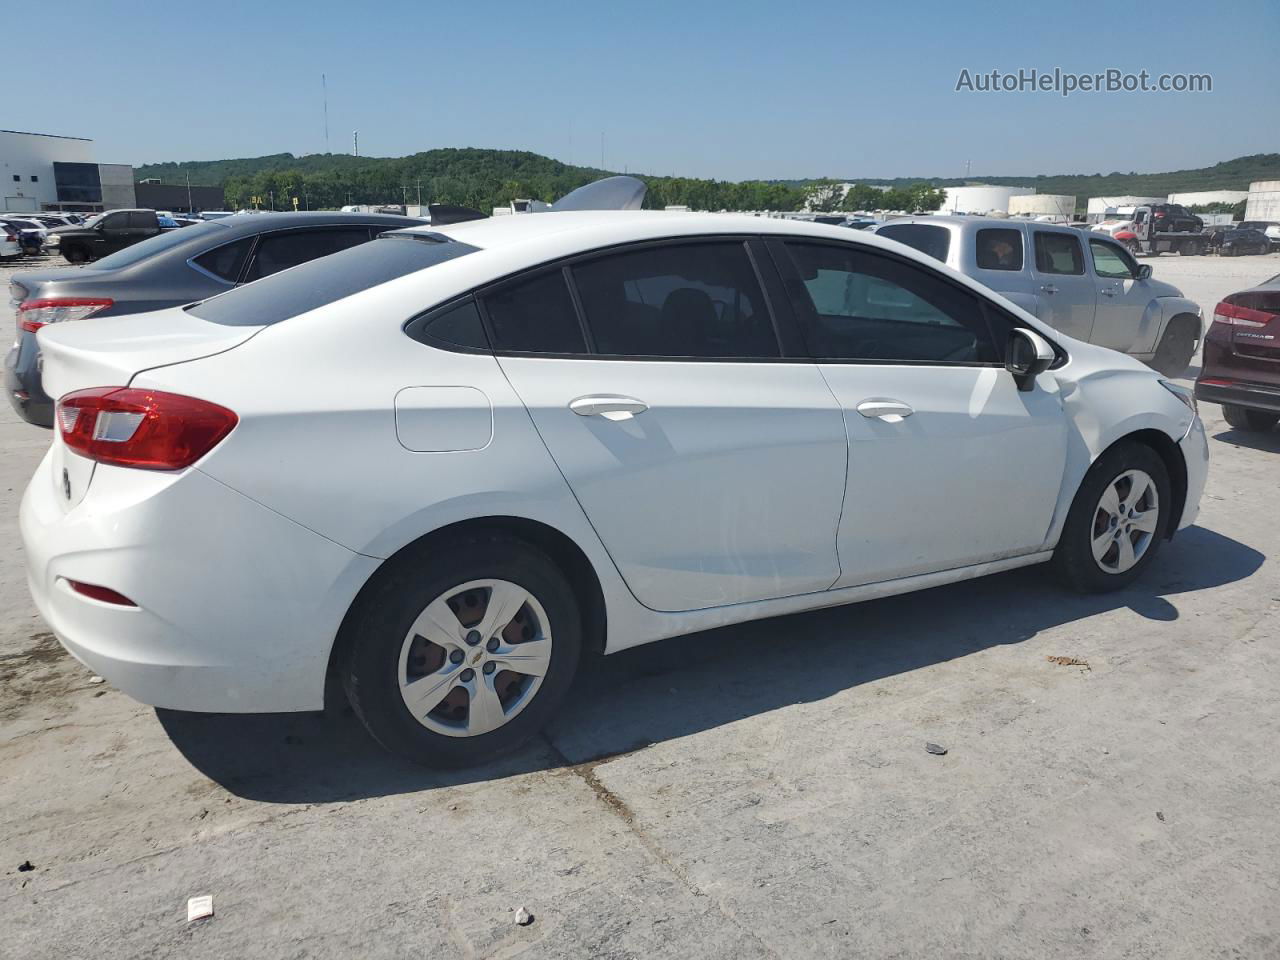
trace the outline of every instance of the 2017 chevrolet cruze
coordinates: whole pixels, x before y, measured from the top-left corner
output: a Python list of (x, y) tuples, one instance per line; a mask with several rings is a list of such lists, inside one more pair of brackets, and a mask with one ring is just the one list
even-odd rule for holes
[(25, 495), (20, 515), (32, 592), (44, 617), (74, 656), (146, 704), (196, 711), (293, 711), (320, 709), (331, 670), (381, 744), (432, 764), (466, 764), (512, 748), (534, 734), (563, 700), (580, 658), (713, 626), (900, 593), (1050, 560), (1074, 587), (1104, 591), (1128, 584), (1152, 559), (1161, 541), (1193, 521), (1207, 472), (1207, 445), (1191, 399), (1136, 360), (1059, 334), (1000, 296), (909, 248), (840, 227), (723, 215), (603, 212), (517, 216), (399, 232), (181, 309), (41, 329), (46, 381), (58, 399), (56, 438)]

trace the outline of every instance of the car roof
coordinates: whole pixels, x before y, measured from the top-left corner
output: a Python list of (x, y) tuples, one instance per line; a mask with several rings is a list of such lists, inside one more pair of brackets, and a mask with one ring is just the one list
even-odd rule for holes
[(390, 229), (407, 226), (425, 225), (421, 219), (397, 215), (362, 213), (348, 213), (332, 211), (310, 211), (306, 212), (278, 212), (240, 213), (210, 221), (239, 232), (255, 233), (270, 230), (302, 226), (331, 225), (347, 223), (359, 225), (385, 225)]

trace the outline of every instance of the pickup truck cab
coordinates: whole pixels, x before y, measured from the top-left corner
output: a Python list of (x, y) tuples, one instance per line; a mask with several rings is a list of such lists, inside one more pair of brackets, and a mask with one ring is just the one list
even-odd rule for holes
[(87, 225), (60, 228), (50, 231), (50, 237), (57, 237), (54, 243), (69, 263), (82, 263), (102, 258), (150, 237), (158, 235), (163, 229), (155, 211), (148, 209), (131, 209), (106, 212)]
[(1202, 334), (1201, 310), (1174, 286), (1152, 279), (1150, 265), (1139, 265), (1123, 244), (1102, 234), (1043, 223), (970, 216), (915, 216), (895, 219), (875, 229), (876, 234), (903, 243), (929, 255), (994, 290), (1069, 336), (1127, 353), (1167, 376), (1181, 375), (1191, 360)]

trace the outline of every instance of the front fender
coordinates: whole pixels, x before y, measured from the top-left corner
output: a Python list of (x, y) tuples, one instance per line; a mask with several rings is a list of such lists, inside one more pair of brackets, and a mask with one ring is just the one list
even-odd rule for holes
[[(1169, 323), (1177, 315), (1193, 315), (1197, 321), (1197, 344), (1204, 334), (1202, 310), (1198, 303), (1183, 297), (1157, 297), (1148, 308), (1148, 314), (1158, 319), (1158, 323), (1153, 325), (1153, 336), (1143, 352), (1154, 352), (1158, 345)], [(1144, 331), (1147, 326), (1146, 319), (1144, 315)]]

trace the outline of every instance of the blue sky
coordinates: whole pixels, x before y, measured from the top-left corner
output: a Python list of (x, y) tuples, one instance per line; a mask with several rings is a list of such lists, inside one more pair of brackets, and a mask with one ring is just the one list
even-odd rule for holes
[[(640, 4), (545, 2), (230, 2), (210, 3), (59, 0), (7, 5), (0, 22), (11, 40), (29, 40), (32, 48), (85, 44), (85, 66), (55, 56), (36, 63), (19, 56), (0, 108), (0, 127), (92, 137), (101, 163), (207, 159), (325, 150), (320, 74), (328, 80), (330, 151), (350, 152), (352, 131), (359, 129), (361, 154), (395, 156), (443, 146), (523, 148), (576, 163), (600, 163), (615, 169), (731, 179), (830, 176), (962, 176), (969, 160), (975, 175), (1167, 170), (1200, 166), (1245, 154), (1280, 151), (1280, 72), (1275, 69), (1280, 3), (1264, 0), (1237, 2), (920, 2), (651, 2)], [(960, 70), (1016, 72), (1021, 67), (1084, 73), (1107, 69), (1212, 73), (1213, 93), (985, 94), (954, 92)]]

